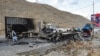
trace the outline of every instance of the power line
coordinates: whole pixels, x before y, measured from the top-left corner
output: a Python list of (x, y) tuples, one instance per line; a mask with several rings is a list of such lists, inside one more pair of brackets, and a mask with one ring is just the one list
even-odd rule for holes
[(76, 9), (70, 11), (74, 11), (84, 9), (93, 5), (91, 4), (86, 6)]
[[(89, 5), (76, 9), (70, 11), (78, 11), (82, 9), (84, 9), (91, 6), (93, 7), (98, 4), (100, 3), (94, 3), (94, 0), (93, 3)], [(93, 10), (94, 10), (94, 9), (93, 8)], [(94, 13), (94, 12), (93, 11), (93, 13)]]
[(89, 12), (86, 17), (90, 16), (90, 14), (92, 10), (91, 11), (92, 7), (91, 7), (89, 11)]

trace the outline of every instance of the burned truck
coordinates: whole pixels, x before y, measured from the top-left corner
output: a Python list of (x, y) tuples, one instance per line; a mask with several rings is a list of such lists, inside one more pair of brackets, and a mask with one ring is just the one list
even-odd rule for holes
[(82, 40), (81, 36), (80, 35), (81, 32), (78, 31), (70, 28), (60, 28), (53, 26), (55, 25), (50, 24), (46, 24), (43, 29), (42, 29), (44, 34), (46, 35), (45, 38), (47, 38), (49, 41), (54, 42), (62, 41), (66, 40), (70, 41), (68, 40), (74, 40), (74, 41), (78, 40)]
[(43, 38), (47, 39), (53, 42), (62, 41), (60, 40), (71, 39), (69, 38), (75, 39), (75, 35), (76, 37), (80, 37), (79, 36), (77, 32), (68, 31), (68, 27), (66, 31), (64, 29), (64, 31), (60, 29), (62, 28), (55, 28), (57, 27), (50, 25), (52, 24), (47, 24), (43, 26), (45, 27), (41, 28), (40, 26), (42, 25), (38, 24), (41, 25), (37, 28), (40, 30), (37, 34), (33, 31), (37, 30), (35, 28), (36, 26), (33, 19), (31, 18), (27, 18), (13, 17), (5, 17), (5, 35), (7, 39), (11, 39), (12, 37), (12, 30), (14, 30), (16, 32), (19, 39), (22, 38), (26, 37), (25, 38), (29, 37), (33, 37), (35, 35), (39, 35), (35, 37)]
[(24, 37), (30, 37), (30, 33), (32, 33), (28, 31), (33, 31), (34, 29), (34, 22), (33, 24), (34, 20), (31, 18), (27, 18), (13, 17), (5, 17), (5, 35), (7, 39), (11, 39), (12, 37), (11, 38), (12, 32), (13, 29), (17, 34), (17, 35), (19, 38)]

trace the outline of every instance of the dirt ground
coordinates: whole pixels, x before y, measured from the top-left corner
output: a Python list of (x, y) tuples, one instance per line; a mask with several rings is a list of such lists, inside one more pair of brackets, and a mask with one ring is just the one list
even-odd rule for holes
[(52, 44), (48, 42), (43, 40), (31, 38), (28, 38), (22, 39), (17, 42), (13, 42), (12, 40), (8, 40), (3, 37), (5, 36), (0, 36), (1, 37), (0, 40), (0, 56), (19, 56), (18, 53), (31, 51), (32, 50), (44, 47), (50, 46)]
[(56, 48), (56, 50), (54, 50), (49, 53), (43, 56), (100, 56), (100, 32), (97, 32), (95, 35), (93, 40), (91, 41), (78, 41), (74, 42), (72, 41), (68, 44), (64, 46)]
[(3, 37), (5, 36), (0, 36), (0, 56), (100, 56), (100, 32), (96, 33), (96, 34), (93, 40), (91, 41), (79, 41), (73, 42), (75, 41), (70, 41), (70, 43), (66, 42), (68, 41), (62, 42), (60, 42), (55, 44), (44, 40), (32, 38), (28, 38), (22, 39), (17, 42), (12, 42), (12, 40), (8, 40)]
[[(49, 54), (43, 55), (46, 56), (100, 56), (100, 41), (95, 41), (91, 42), (93, 41), (83, 42), (77, 42), (79, 41), (75, 42), (77, 43), (71, 42), (72, 43), (65, 46), (60, 47), (53, 51), (52, 50)], [(98, 44), (95, 44), (96, 43)]]

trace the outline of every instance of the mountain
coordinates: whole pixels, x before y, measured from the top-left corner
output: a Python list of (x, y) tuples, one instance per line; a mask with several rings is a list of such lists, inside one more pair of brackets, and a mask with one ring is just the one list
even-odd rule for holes
[(6, 16), (13, 17), (21, 17), (28, 18), (32, 18), (36, 21), (42, 21), (40, 20), (47, 22), (52, 23), (60, 27), (78, 27), (82, 26), (87, 23), (91, 21), (88, 20), (84, 17), (79, 15), (73, 14), (69, 12), (61, 11), (51, 6), (46, 4), (32, 3), (28, 2), (24, 0), (0, 0), (0, 30), (6, 29), (5, 28), (5, 20), (4, 20)]

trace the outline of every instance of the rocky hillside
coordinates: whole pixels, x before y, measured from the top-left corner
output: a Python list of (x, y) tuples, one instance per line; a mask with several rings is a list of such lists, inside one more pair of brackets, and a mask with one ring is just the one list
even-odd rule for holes
[(90, 21), (86, 19), (86, 18), (79, 15), (77, 15), (67, 12), (61, 11), (53, 7), (46, 4), (43, 4), (31, 3), (24, 0), (0, 0), (0, 30), (2, 30), (5, 28), (4, 25), (5, 20), (4, 22), (5, 16), (14, 17), (20, 17), (33, 18), (35, 20), (41, 20), (46, 22), (50, 22), (58, 26), (63, 27), (76, 27), (81, 26)]

